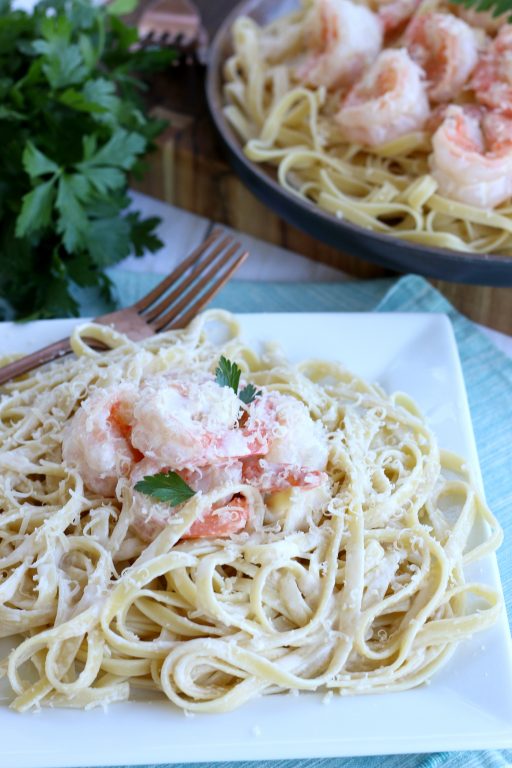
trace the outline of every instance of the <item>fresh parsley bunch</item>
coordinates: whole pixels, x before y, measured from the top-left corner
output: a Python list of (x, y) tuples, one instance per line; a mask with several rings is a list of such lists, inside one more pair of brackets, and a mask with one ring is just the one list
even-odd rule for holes
[(88, 0), (41, 0), (31, 14), (12, 10), (10, 0), (0, 0), (0, 295), (5, 315), (5, 301), (18, 317), (46, 317), (78, 314), (73, 286), (96, 286), (109, 296), (111, 285), (103, 269), (133, 252), (140, 256), (145, 249), (155, 250), (162, 245), (154, 233), (158, 218), (142, 220), (137, 212), (128, 212), (127, 173), (141, 171), (141, 159), (165, 124), (145, 116), (140, 99), (141, 81), (137, 76), (168, 64), (175, 54), (170, 49), (134, 49), (138, 31), (125, 25), (115, 14), (125, 12), (125, 0), (117, 0), (106, 8), (93, 6)]

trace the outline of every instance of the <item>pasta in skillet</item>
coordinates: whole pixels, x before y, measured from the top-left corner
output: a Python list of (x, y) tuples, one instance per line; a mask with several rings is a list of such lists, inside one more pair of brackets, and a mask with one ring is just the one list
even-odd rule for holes
[(298, 10), (261, 27), (247, 16), (237, 19), (232, 30), (234, 52), (224, 66), (225, 115), (243, 142), (245, 154), (253, 162), (276, 166), (278, 182), (291, 193), (312, 202), (337, 217), (367, 229), (426, 245), (479, 253), (512, 254), (512, 86), (506, 63), (512, 54), (512, 26), (502, 17), (495, 19), (437, 0), (358, 0), (305, 0)]
[[(0, 634), (16, 643), (1, 666), (13, 690), (12, 706), (20, 712), (38, 706), (91, 707), (129, 698), (131, 690), (140, 687), (165, 694), (177, 707), (200, 712), (226, 712), (261, 694), (324, 689), (343, 694), (402, 690), (426, 682), (445, 662), (462, 639), (493, 624), (502, 608), (499, 594), (483, 584), (465, 582), (464, 566), (499, 546), (500, 528), (469, 479), (461, 459), (442, 451), (413, 403), (403, 394), (388, 395), (338, 365), (314, 360), (291, 366), (274, 345), (258, 355), (243, 342), (234, 316), (211, 310), (186, 328), (136, 343), (102, 326), (82, 325), (72, 334), (74, 357), (50, 365), (6, 386), (0, 404)], [(100, 356), (84, 340), (99, 339), (113, 349)], [(220, 325), (227, 340), (216, 343)]]

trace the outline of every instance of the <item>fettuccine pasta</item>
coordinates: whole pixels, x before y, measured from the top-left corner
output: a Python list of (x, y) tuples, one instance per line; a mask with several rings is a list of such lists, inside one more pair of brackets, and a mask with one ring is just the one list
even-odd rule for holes
[[(420, 70), (407, 53), (418, 49), (408, 43), (408, 30), (387, 31), (380, 57), (382, 72), (378, 73), (370, 57), (366, 67), (374, 66), (374, 84), (370, 87), (370, 73), (356, 81), (341, 78), (341, 85), (332, 82), (331, 64), (336, 52), (323, 54), (325, 72), (318, 72), (322, 56), (308, 50), (308, 39), (315, 35), (312, 2), (305, 2), (299, 10), (262, 27), (248, 17), (237, 18), (232, 30), (234, 54), (224, 63), (225, 115), (242, 142), (247, 159), (276, 169), (277, 181), (290, 193), (315, 204), (332, 215), (363, 228), (421, 244), (474, 253), (512, 255), (512, 175), (510, 165), (512, 141), (512, 123), (499, 110), (510, 116), (510, 106), (502, 102), (497, 112), (476, 102), (474, 94), (462, 78), (455, 96), (426, 101), (428, 74), (416, 75)], [(378, 140), (378, 128), (371, 124), (386, 120), (380, 104), (373, 114), (363, 100), (371, 88), (380, 89), (380, 79), (395, 77), (385, 69), (391, 66), (389, 54), (398, 57), (393, 66), (410, 71), (418, 82), (405, 86), (405, 95), (421, 113), (417, 118), (418, 128), (392, 133), (406, 109), (398, 101), (389, 117), (389, 139)], [(436, 0), (413, 3), (399, 0), (387, 6), (384, 0), (369, 0), (355, 5), (376, 9), (405, 5), (417, 9), (409, 27), (430, 14), (465, 26), (465, 34), (475, 33), (473, 69), (479, 54), (484, 61), (492, 41), (482, 29), (474, 29), (456, 17), (454, 7)], [(447, 158), (433, 162), (433, 135), (446, 114), (454, 124), (455, 137), (438, 133), (439, 156), (445, 141)], [(485, 130), (499, 134), (500, 142), (486, 153), (476, 139), (470, 144), (482, 118)], [(372, 27), (357, 17), (356, 32), (372, 47)], [(488, 184), (508, 185), (498, 198), (488, 193)], [(454, 71), (460, 71), (470, 54), (460, 53), (460, 61), (450, 62)], [(343, 106), (363, 105), (368, 115), (355, 117), (356, 109), (343, 111)], [(327, 0), (323, 4), (327, 22), (328, 7), (336, 4)], [(477, 24), (476, 17), (486, 14), (473, 14), (471, 21)], [(481, 101), (491, 85), (482, 89)], [(406, 92), (417, 87), (418, 95)], [(449, 193), (438, 187), (442, 181)], [(316, 0), (322, 14), (322, 0)], [(463, 74), (469, 80), (472, 69)], [(498, 176), (489, 183), (489, 174)]]
[[(460, 641), (492, 625), (502, 609), (500, 595), (486, 585), (465, 580), (464, 567), (498, 547), (502, 531), (469, 478), (462, 459), (442, 451), (415, 405), (403, 394), (390, 395), (347, 371), (342, 365), (311, 360), (292, 367), (274, 344), (259, 354), (245, 344), (234, 316), (211, 310), (187, 327), (136, 343), (110, 329), (90, 324), (78, 326), (71, 337), (75, 357), (59, 361), (6, 386), (0, 402), (0, 636), (13, 638), (14, 648), (0, 666), (13, 690), (12, 707), (21, 712), (38, 706), (89, 707), (126, 699), (138, 687), (165, 694), (176, 706), (195, 712), (226, 712), (261, 694), (324, 690), (345, 694), (398, 691), (425, 683), (447, 660)], [(147, 419), (148, 409), (162, 407), (166, 397), (190, 409), (189, 429), (217, 429), (220, 414), (203, 413), (194, 401), (210, 390), (220, 403), (236, 402), (236, 388), (213, 376), (220, 356), (237, 364), (250, 389), (240, 390), (233, 427), (219, 440), (203, 442), (200, 449), (178, 434), (175, 444), (166, 442), (174, 411)], [(191, 459), (165, 458), (166, 468), (177, 468), (191, 486), (197, 481), (196, 494), (174, 507), (138, 492), (133, 483), (162, 450), (207, 452), (209, 464), (190, 470)], [(117, 399), (102, 423), (99, 406), (115, 391)], [(257, 416), (264, 407), (274, 414), (265, 433)], [(112, 350), (99, 355), (89, 345), (91, 339), (99, 339)], [(127, 416), (131, 392), (136, 392), (131, 415)], [(131, 455), (116, 462), (128, 445)], [(120, 402), (126, 421), (121, 427)]]

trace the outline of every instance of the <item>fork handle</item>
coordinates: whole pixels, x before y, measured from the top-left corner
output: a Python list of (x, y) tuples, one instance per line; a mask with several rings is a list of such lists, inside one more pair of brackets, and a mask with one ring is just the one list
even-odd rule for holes
[(0, 368), (0, 384), (4, 383), (51, 361), (71, 353), (72, 349), (68, 338), (66, 338), (51, 344), (31, 354), (14, 361)]

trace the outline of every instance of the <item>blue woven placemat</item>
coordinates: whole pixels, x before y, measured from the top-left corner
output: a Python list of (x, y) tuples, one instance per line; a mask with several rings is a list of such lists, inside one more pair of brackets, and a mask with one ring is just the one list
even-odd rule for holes
[[(408, 276), (396, 281), (385, 280), (337, 283), (280, 283), (232, 281), (217, 296), (211, 305), (235, 312), (323, 311), (440, 312), (448, 314), (453, 324), (463, 368), (488, 503), (504, 528), (505, 538), (498, 557), (509, 620), (512, 610), (512, 361), (500, 351), (469, 321), (458, 313), (444, 298), (423, 279), (415, 276)], [(216, 768), (357, 768), (502, 768), (512, 765), (512, 750), (499, 751), (399, 755), (374, 757), (215, 763)], [(139, 298), (161, 279), (154, 275), (144, 275), (113, 270), (110, 275), (125, 306)], [(83, 315), (96, 315), (105, 308), (86, 297), (82, 302)], [(173, 764), (175, 768), (193, 768), (201, 764)]]

